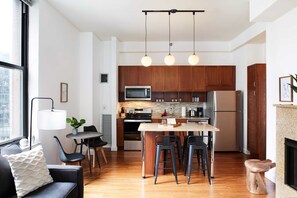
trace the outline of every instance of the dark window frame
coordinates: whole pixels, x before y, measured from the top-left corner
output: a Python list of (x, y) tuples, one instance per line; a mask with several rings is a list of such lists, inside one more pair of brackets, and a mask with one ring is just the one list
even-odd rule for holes
[(23, 72), (23, 83), (22, 81), (23, 87), (23, 93), (22, 97), (23, 101), (23, 113), (22, 118), (23, 122), (22, 125), (23, 129), (23, 133), (21, 137), (11, 139), (4, 142), (0, 143), (0, 147), (5, 145), (10, 144), (13, 142), (17, 142), (23, 137), (29, 138), (28, 137), (28, 122), (29, 124), (28, 115), (28, 50), (28, 44), (29, 38), (28, 40), (29, 30), (29, 9), (28, 5), (27, 5), (20, 0), (22, 8), (21, 21), (21, 65), (18, 65), (0, 61), (0, 67), (19, 70)]

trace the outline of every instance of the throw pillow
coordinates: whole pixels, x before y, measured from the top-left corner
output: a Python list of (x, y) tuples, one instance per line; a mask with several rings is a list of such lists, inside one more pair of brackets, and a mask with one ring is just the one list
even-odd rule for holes
[(38, 146), (30, 151), (23, 152), (18, 154), (8, 155), (3, 155), (8, 160), (14, 180), (17, 196), (21, 197), (35, 190), (40, 187), (52, 182), (53, 180), (49, 173), (46, 163), (42, 147)]
[(1, 148), (1, 155), (6, 155), (17, 154), (22, 152), (22, 149), (16, 144), (11, 144), (6, 146)]

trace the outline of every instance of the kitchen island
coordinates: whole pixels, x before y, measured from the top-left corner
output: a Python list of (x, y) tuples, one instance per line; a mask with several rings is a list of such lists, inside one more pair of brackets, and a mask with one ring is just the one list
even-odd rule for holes
[(214, 177), (213, 166), (214, 168), (214, 156), (215, 136), (215, 132), (219, 131), (219, 129), (211, 125), (205, 123), (201, 124), (195, 123), (183, 123), (179, 126), (175, 127), (169, 126), (162, 126), (158, 123), (141, 123), (137, 131), (141, 131), (142, 147), (142, 177), (144, 178), (147, 176), (153, 176), (154, 172), (155, 152), (156, 148), (155, 147), (155, 136), (157, 135), (164, 134), (165, 131), (172, 131), (176, 133), (181, 132), (188, 131), (186, 132), (193, 131), (208, 131), (212, 134), (210, 139), (211, 143), (211, 177)]

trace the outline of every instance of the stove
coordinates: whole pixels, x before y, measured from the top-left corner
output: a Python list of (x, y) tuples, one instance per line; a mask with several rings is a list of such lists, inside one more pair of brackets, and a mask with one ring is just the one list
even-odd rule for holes
[(127, 108), (126, 111), (126, 117), (124, 121), (128, 120), (129, 121), (134, 121), (134, 120), (138, 122), (141, 122), (143, 119), (144, 123), (146, 121), (151, 121), (152, 114), (152, 110), (149, 108)]
[(126, 117), (124, 120), (124, 150), (141, 150), (141, 138), (140, 131), (138, 131), (138, 128), (141, 123), (149, 123), (153, 121), (151, 120), (152, 114), (152, 110), (149, 108), (127, 108), (126, 111)]

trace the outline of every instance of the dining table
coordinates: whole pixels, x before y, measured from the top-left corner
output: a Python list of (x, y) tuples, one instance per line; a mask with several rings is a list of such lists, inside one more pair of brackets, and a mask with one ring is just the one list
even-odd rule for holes
[(163, 125), (159, 123), (141, 123), (138, 129), (141, 133), (142, 149), (142, 177), (144, 178), (148, 175), (153, 175), (154, 170), (155, 152), (154, 154), (155, 148), (155, 136), (163, 133), (167, 131), (176, 133), (183, 132), (205, 132), (205, 131), (209, 132), (209, 140), (211, 160), (210, 173), (211, 171), (211, 177), (214, 178), (214, 172), (215, 154), (214, 149), (215, 145), (216, 133), (221, 130), (216, 127), (206, 123), (190, 123), (182, 123), (176, 126), (172, 125)]
[[(90, 141), (95, 141), (94, 137), (95, 138), (103, 136), (103, 134), (98, 132), (79, 132), (76, 134), (70, 133), (65, 136), (68, 138), (73, 139), (76, 145), (75, 149), (75, 151), (78, 145), (80, 146), (80, 153), (82, 153), (82, 149), (83, 145), (86, 145), (88, 149), (88, 158), (89, 164), (90, 176), (92, 176), (92, 165), (90, 155)], [(94, 153), (97, 160), (97, 162), (100, 168), (100, 164), (96, 148), (94, 146)], [(86, 144), (84, 140), (88, 140), (86, 142)], [(80, 141), (80, 143), (77, 142)]]

